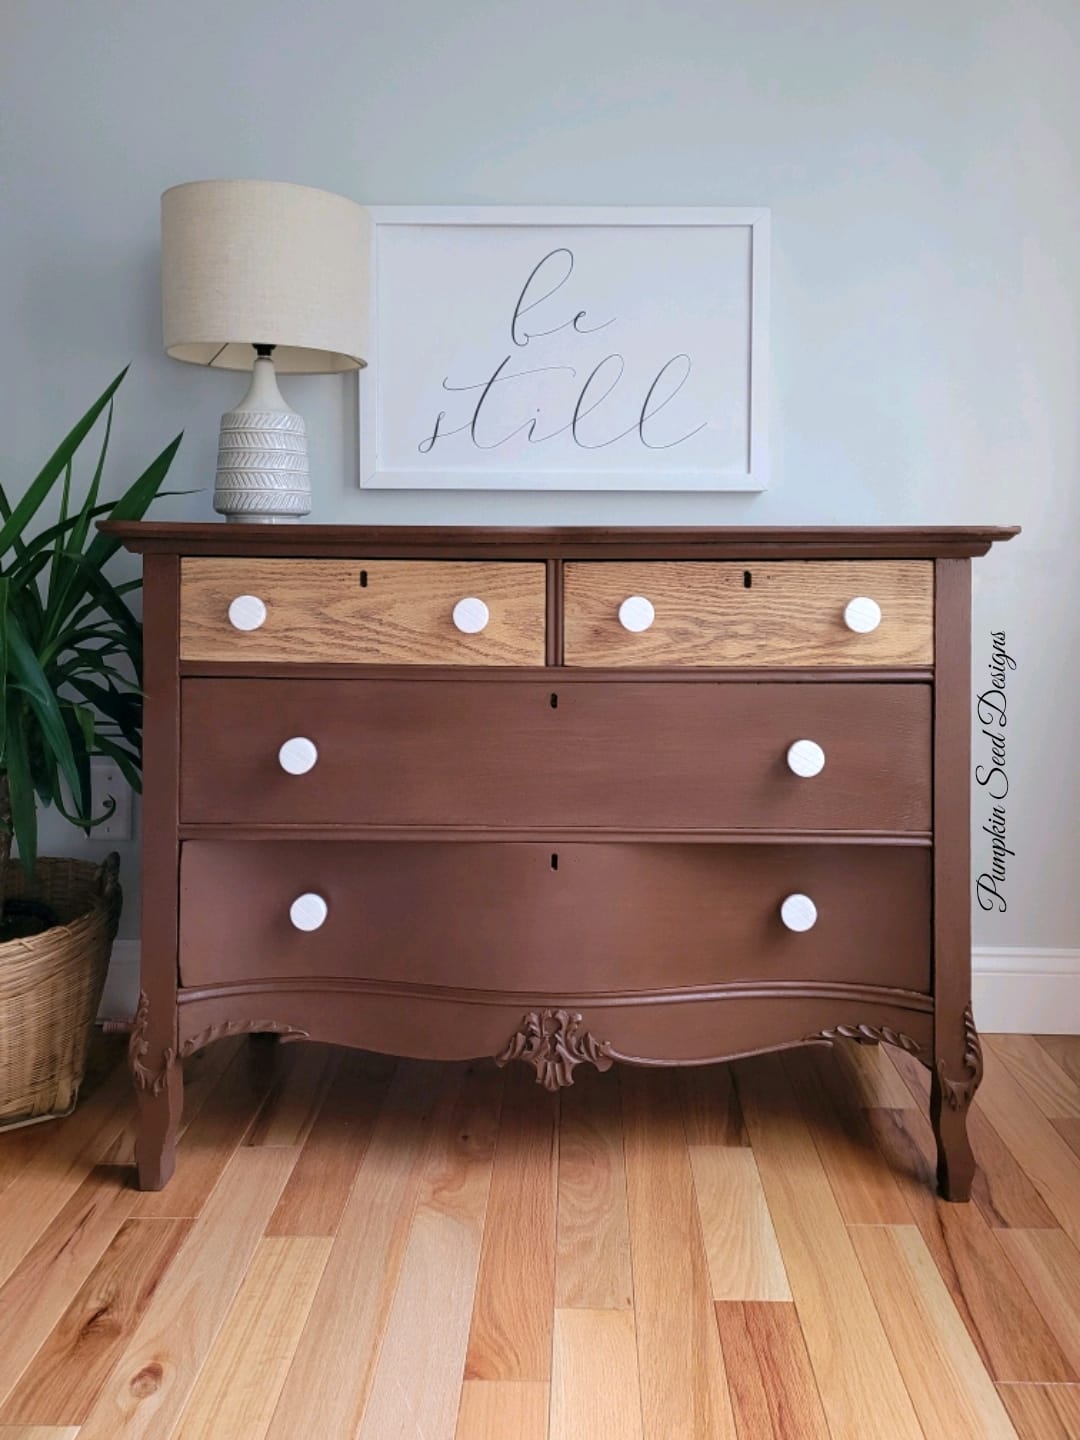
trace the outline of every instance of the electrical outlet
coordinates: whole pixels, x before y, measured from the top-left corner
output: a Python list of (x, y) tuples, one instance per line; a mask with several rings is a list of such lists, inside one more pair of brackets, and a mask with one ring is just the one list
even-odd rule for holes
[(128, 840), (132, 839), (133, 819), (133, 791), (117, 765), (107, 757), (99, 756), (91, 758), (91, 776), (92, 810), (95, 817), (103, 812), (109, 799), (115, 801), (115, 808), (109, 818), (93, 828), (89, 838), (97, 840)]

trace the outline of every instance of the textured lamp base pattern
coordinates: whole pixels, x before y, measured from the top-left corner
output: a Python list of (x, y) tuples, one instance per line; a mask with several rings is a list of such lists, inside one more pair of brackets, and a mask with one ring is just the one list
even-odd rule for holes
[(305, 422), (300, 415), (289, 412), (265, 412), (234, 410), (222, 415), (214, 500), (215, 509), (233, 520), (267, 520), (302, 517), (312, 510)]

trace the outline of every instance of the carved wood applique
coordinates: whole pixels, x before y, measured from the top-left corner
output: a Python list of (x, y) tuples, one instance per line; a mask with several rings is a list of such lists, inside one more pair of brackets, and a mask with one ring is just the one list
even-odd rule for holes
[(167, 1064), (159, 1073), (146, 1065), (145, 1060), (149, 1050), (147, 1034), (149, 1023), (149, 1002), (145, 991), (140, 991), (138, 1004), (128, 1042), (128, 1064), (134, 1083), (138, 1089), (148, 1091), (155, 1096), (159, 1095), (164, 1087)]
[(613, 1063), (612, 1047), (582, 1028), (582, 1014), (562, 1009), (529, 1012), (523, 1016), (521, 1026), (495, 1058), (497, 1065), (504, 1066), (516, 1058), (532, 1064), (537, 1074), (537, 1082), (552, 1092), (573, 1083), (573, 1072), (579, 1064), (588, 1061), (601, 1071), (609, 1070)]
[(937, 1072), (944, 1101), (953, 1110), (966, 1109), (971, 1103), (982, 1079), (983, 1071), (983, 1062), (980, 1039), (974, 1021), (970, 1003), (964, 1010), (964, 1042), (963, 1063), (967, 1078), (960, 1080), (951, 1079), (947, 1074), (945, 1060), (941, 1056), (937, 1062)]
[(805, 1041), (849, 1039), (861, 1044), (886, 1043), (912, 1054), (919, 1054), (923, 1047), (915, 1040), (903, 1032), (896, 1031), (887, 1026), (877, 1027), (864, 1024), (856, 1025), (840, 1025), (805, 1036)]
[(161, 1068), (156, 1070), (145, 1063), (150, 1047), (147, 1033), (149, 1028), (149, 1001), (145, 991), (141, 991), (128, 1045), (129, 1067), (136, 1087), (155, 1096), (162, 1094), (171, 1065), (190, 1056), (214, 1041), (240, 1034), (265, 1033), (278, 1035), (283, 1043), (309, 1038), (309, 1032), (280, 1022), (265, 1020), (240, 1021), (231, 1020), (207, 1027), (183, 1042), (177, 1050), (169, 1046), (163, 1051)]

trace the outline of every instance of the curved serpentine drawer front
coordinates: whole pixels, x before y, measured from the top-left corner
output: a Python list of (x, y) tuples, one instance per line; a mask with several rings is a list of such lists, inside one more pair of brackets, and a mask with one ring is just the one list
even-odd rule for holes
[(588, 682), (552, 670), (544, 680), (364, 680), (189, 678), (182, 683), (181, 819), (188, 824), (321, 825), (661, 830), (764, 830), (926, 833), (930, 830), (931, 695), (925, 683)]
[(929, 667), (933, 662), (933, 565), (927, 561), (791, 561), (750, 563), (694, 561), (568, 562), (565, 568), (565, 662), (572, 666), (669, 668), (673, 666), (790, 667), (837, 666)]
[(850, 982), (925, 991), (929, 988), (930, 852), (926, 847), (827, 845), (536, 844), (222, 840), (186, 842), (181, 859), (180, 981), (187, 987), (281, 979), (348, 979), (425, 986), (570, 995), (656, 991), (748, 981)]
[(336, 663), (414, 665), (544, 665), (546, 578), (541, 562), (348, 560), (185, 557), (181, 567), (181, 659), (226, 662)]

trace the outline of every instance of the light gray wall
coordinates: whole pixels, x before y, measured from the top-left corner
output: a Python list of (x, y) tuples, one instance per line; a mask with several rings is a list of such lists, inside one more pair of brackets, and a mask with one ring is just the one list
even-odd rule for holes
[[(1074, 0), (682, 0), (257, 0), (5, 0), (0, 18), (1, 221), (0, 336), (5, 482), (15, 489), (114, 372), (134, 360), (119, 406), (116, 476), (185, 428), (175, 479), (200, 487), (212, 480), (217, 417), (239, 394), (239, 379), (172, 363), (161, 354), (158, 303), (158, 195), (189, 178), (264, 177), (320, 185), (370, 203), (764, 204), (773, 207), (774, 480), (765, 496), (362, 494), (355, 488), (355, 378), (290, 379), (284, 387), (310, 430), (317, 519), (347, 522), (504, 523), (1023, 523), (1025, 535), (980, 565), (974, 655), (981, 672), (991, 629), (1004, 629), (1020, 667), (1010, 685), (1008, 816), (1014, 848), (1007, 915), (977, 918), (977, 942), (1002, 946), (1080, 947), (1080, 770), (1076, 757), (1080, 363), (1080, 9)], [(210, 518), (208, 494), (162, 505), (161, 515)], [(50, 821), (52, 848), (80, 843)]]

